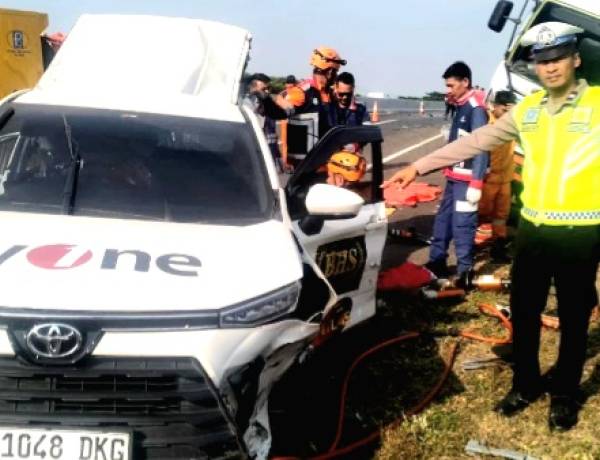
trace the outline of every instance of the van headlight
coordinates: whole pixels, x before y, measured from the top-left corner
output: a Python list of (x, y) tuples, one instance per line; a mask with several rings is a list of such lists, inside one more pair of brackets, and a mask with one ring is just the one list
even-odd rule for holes
[(294, 311), (297, 306), (301, 283), (297, 281), (287, 286), (260, 297), (233, 307), (222, 310), (219, 315), (219, 324), (221, 328), (246, 327), (254, 326), (269, 322)]

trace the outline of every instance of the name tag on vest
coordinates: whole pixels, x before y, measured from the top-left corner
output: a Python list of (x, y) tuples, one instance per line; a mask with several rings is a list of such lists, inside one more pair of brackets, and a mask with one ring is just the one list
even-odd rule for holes
[(522, 132), (530, 132), (538, 130), (538, 124), (541, 111), (542, 110), (538, 107), (534, 108), (529, 108), (526, 112), (523, 117), (522, 124)]
[(568, 132), (581, 132), (588, 133), (590, 130), (590, 125), (592, 120), (593, 108), (591, 107), (576, 107), (573, 111), (572, 117), (568, 127)]

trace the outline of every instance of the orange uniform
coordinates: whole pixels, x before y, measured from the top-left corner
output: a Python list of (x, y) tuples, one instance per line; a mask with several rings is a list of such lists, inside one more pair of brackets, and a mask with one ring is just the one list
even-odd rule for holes
[[(491, 160), (490, 167), (490, 171), (485, 180), (482, 193), (482, 197), (479, 204), (479, 213), (481, 222), (492, 222), (492, 238), (507, 238), (506, 222), (509, 216), (511, 200), (511, 182), (514, 172), (514, 167), (513, 156), (515, 145), (514, 140), (501, 146), (494, 150), (490, 155)], [(494, 123), (495, 119), (490, 113), (490, 123)]]

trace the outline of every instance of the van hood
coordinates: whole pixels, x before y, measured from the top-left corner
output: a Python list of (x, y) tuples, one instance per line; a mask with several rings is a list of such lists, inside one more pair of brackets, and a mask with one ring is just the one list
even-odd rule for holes
[(300, 279), (302, 275), (300, 258), (290, 231), (283, 223), (273, 220), (249, 226), (233, 226), (186, 224), (3, 212), (0, 242), (0, 307), (90, 311), (168, 311), (212, 310), (232, 305), (264, 294)]

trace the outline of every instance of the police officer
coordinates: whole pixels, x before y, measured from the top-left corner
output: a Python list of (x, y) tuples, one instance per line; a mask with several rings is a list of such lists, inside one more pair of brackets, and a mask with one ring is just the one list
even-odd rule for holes
[[(550, 22), (537, 25), (524, 34), (521, 45), (532, 47), (535, 70), (545, 89), (528, 96), (494, 124), (479, 129), (469, 136), (434, 152), (395, 174), (383, 187), (395, 182), (410, 183), (416, 176), (494, 148), (513, 139), (519, 142), (524, 153), (522, 209), (516, 241), (516, 250), (512, 273), (511, 304), (514, 330), (513, 339), (514, 369), (512, 390), (495, 407), (501, 415), (511, 416), (523, 410), (546, 390), (551, 394), (549, 424), (551, 429), (568, 430), (577, 423), (581, 400), (579, 387), (586, 351), (587, 333), (591, 310), (598, 300), (595, 284), (600, 256), (600, 154), (600, 87), (589, 87), (585, 80), (576, 80), (575, 73), (582, 61), (577, 51), (577, 35), (583, 29), (564, 23)], [(539, 364), (540, 320), (552, 280), (556, 289), (561, 336), (558, 359), (549, 378), (541, 378)]]

